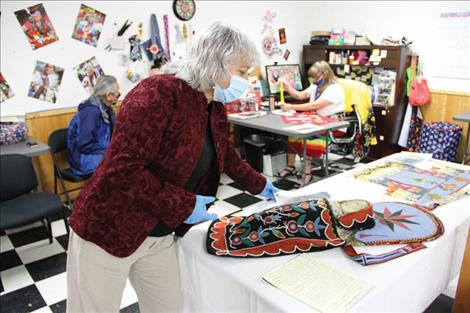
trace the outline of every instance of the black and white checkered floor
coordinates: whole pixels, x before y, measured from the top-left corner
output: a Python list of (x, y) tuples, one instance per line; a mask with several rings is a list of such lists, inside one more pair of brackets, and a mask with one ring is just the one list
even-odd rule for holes
[[(68, 237), (62, 220), (58, 217), (52, 224), (54, 238), (53, 243), (49, 244), (45, 228), (39, 223), (1, 233), (0, 252), (0, 274), (2, 285), (0, 289), (0, 312), (6, 313), (31, 312), (43, 313), (50, 312), (65, 312), (66, 304), (66, 256), (68, 241)], [(253, 204), (266, 200), (260, 196), (255, 196), (244, 192), (228, 177), (223, 175), (221, 179), (221, 185), (218, 191), (216, 206), (221, 209), (231, 211), (241, 209), (249, 209)], [(128, 282), (125, 288), (121, 304), (121, 311), (126, 313), (139, 312), (136, 295)], [(451, 312), (452, 298), (440, 295), (444, 298), (439, 301), (438, 305), (433, 304), (425, 313), (440, 312)], [(331, 157), (347, 164), (352, 162), (339, 156)], [(320, 177), (315, 176), (314, 181), (319, 181)], [(277, 178), (269, 177), (273, 182)]]

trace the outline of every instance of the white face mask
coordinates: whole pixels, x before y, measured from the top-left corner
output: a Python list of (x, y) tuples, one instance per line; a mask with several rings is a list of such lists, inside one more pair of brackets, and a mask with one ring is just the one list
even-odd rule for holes
[(216, 84), (215, 92), (214, 96), (214, 100), (224, 103), (228, 103), (234, 101), (242, 96), (248, 88), (250, 84), (248, 80), (236, 75), (232, 75), (228, 89), (223, 89)]

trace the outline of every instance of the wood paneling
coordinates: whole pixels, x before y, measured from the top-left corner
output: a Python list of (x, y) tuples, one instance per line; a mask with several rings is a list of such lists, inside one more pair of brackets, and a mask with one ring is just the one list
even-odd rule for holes
[(470, 111), (470, 93), (455, 92), (432, 90), (431, 93), (431, 103), (422, 107), (423, 118), (425, 122), (440, 121), (451, 122), (459, 125), (463, 127), (462, 136), (458, 149), (457, 160), (460, 163), (462, 160), (464, 145), (466, 138), (468, 123), (458, 122), (453, 120), (454, 115), (465, 112)]
[(455, 298), (453, 306), (453, 313), (461, 313), (470, 312), (470, 273), (470, 235), (469, 237), (470, 227), (467, 235), (467, 239), (466, 248), (462, 265), (460, 272), (459, 280), (458, 284)]
[[(47, 144), (49, 135), (55, 130), (63, 128), (67, 128), (70, 122), (77, 110), (76, 108), (67, 108), (26, 114), (25, 118), (27, 127), (29, 128), (29, 135), (37, 138)], [(53, 164), (51, 155), (47, 154), (33, 158), (34, 163), (39, 182), (39, 186), (40, 190), (51, 192), (54, 192), (54, 183)], [(65, 153), (59, 156), (62, 167), (68, 167)], [(75, 189), (80, 187), (83, 183), (66, 183), (68, 189)], [(120, 106), (119, 104), (113, 107), (117, 113)], [(71, 194), (72, 198), (76, 197), (77, 192)], [(58, 191), (61, 191), (60, 186)]]

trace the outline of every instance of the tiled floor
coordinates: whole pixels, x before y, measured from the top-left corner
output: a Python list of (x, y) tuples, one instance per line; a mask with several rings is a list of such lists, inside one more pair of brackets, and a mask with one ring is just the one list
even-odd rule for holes
[[(39, 223), (1, 233), (0, 252), (0, 274), (2, 285), (0, 289), (0, 311), (4, 313), (35, 312), (65, 312), (66, 302), (66, 254), (68, 239), (63, 222), (59, 217), (52, 223), (54, 238), (53, 244), (49, 244), (45, 228)], [(251, 205), (264, 200), (264, 198), (245, 193), (227, 176), (222, 176), (221, 185), (217, 194), (217, 200), (215, 204), (219, 213), (225, 211), (229, 212), (241, 209), (249, 209)], [(128, 313), (139, 312), (136, 295), (128, 282), (126, 286), (121, 304), (121, 312)], [(440, 296), (431, 307), (427, 309), (425, 313), (442, 313), (451, 312), (452, 298)], [(334, 155), (330, 158), (341, 163), (351, 164), (350, 161)], [(315, 181), (322, 178), (315, 176)], [(315, 175), (323, 173), (315, 171)], [(289, 178), (295, 181), (295, 176)]]

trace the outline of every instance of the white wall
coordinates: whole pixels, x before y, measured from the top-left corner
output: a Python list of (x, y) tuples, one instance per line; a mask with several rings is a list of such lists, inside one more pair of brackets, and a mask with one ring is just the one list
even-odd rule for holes
[[(163, 26), (162, 15), (169, 14), (171, 45), (175, 43), (174, 23), (182, 24), (174, 15), (172, 9), (172, 1), (87, 1), (83, 3), (106, 14), (104, 26), (97, 49), (71, 38), (72, 32), (81, 1), (42, 1), (46, 10), (59, 37), (59, 41), (35, 50), (31, 49), (14, 14), (15, 11), (40, 3), (39, 1), (1, 1), (1, 71), (16, 95), (1, 104), (1, 115), (21, 115), (25, 113), (50, 109), (75, 106), (88, 95), (73, 71), (73, 67), (95, 55), (106, 74), (115, 75), (119, 80), (123, 95), (134, 86), (125, 76), (126, 68), (119, 65), (118, 58), (120, 52), (108, 52), (103, 49), (114, 30), (112, 23), (117, 20), (120, 26), (128, 18), (135, 22), (125, 34), (126, 38), (137, 32), (137, 23), (144, 22), (144, 39), (148, 39), (150, 14), (156, 13), (162, 38), (163, 36)], [(286, 46), (291, 52), (288, 63), (299, 63), (302, 45), (308, 41), (309, 28), (302, 25), (312, 16), (307, 8), (312, 6), (308, 2), (298, 1), (290, 3), (260, 1), (256, 2), (240, 1), (206, 1), (196, 0), (196, 14), (189, 22), (197, 34), (203, 32), (212, 23), (219, 20), (237, 27), (247, 34), (260, 47), (263, 18), (267, 9), (277, 12), (277, 16), (274, 20), (275, 29), (286, 27), (287, 42)], [(26, 96), (35, 64), (37, 60), (52, 63), (65, 69), (56, 104), (49, 103)], [(275, 61), (286, 62), (280, 57), (269, 59), (262, 58), (262, 64), (269, 64)], [(128, 48), (124, 51), (128, 55)]]
[[(25, 113), (50, 109), (75, 106), (88, 95), (73, 71), (73, 67), (95, 55), (105, 72), (119, 78), (123, 95), (135, 85), (125, 78), (126, 68), (119, 65), (118, 58), (119, 52), (105, 52), (104, 48), (114, 29), (112, 24), (116, 20), (120, 25), (128, 18), (135, 22), (125, 34), (126, 38), (135, 33), (139, 22), (144, 24), (144, 39), (148, 38), (149, 15), (154, 12), (157, 16), (162, 37), (163, 33), (162, 15), (169, 14), (172, 49), (175, 42), (174, 24), (179, 23), (172, 11), (172, 1), (84, 1), (83, 3), (106, 14), (104, 28), (97, 49), (70, 38), (81, 1), (42, 1), (59, 37), (59, 41), (32, 51), (14, 15), (15, 11), (40, 3), (40, 1), (5, 1), (1, 0), (1, 71), (16, 95), (0, 104), (1, 115), (21, 115)], [(327, 1), (210, 1), (196, 0), (196, 14), (189, 22), (197, 34), (203, 32), (211, 23), (220, 20), (237, 27), (247, 34), (261, 48), (263, 17), (268, 9), (277, 13), (274, 23), (274, 29), (286, 27), (287, 43), (281, 47), (291, 50), (290, 59), (286, 62), (280, 56), (270, 59), (262, 57), (262, 65), (270, 64), (276, 61), (280, 63), (298, 63), (300, 59), (302, 46), (308, 43), (310, 31), (341, 26), (359, 33), (370, 34), (380, 38), (388, 34), (400, 38), (404, 35), (414, 41), (414, 45), (421, 54), (426, 74), (433, 74), (431, 63), (438, 61), (441, 47), (435, 40), (436, 31), (439, 30), (439, 12), (470, 11), (470, 2), (420, 2), (393, 1), (389, 2), (355, 1), (339, 2)], [(33, 72), (34, 66), (37, 60), (51, 63), (66, 69), (65, 70), (56, 105), (26, 96)], [(429, 77), (431, 88), (460, 91), (470, 91), (470, 81)]]

